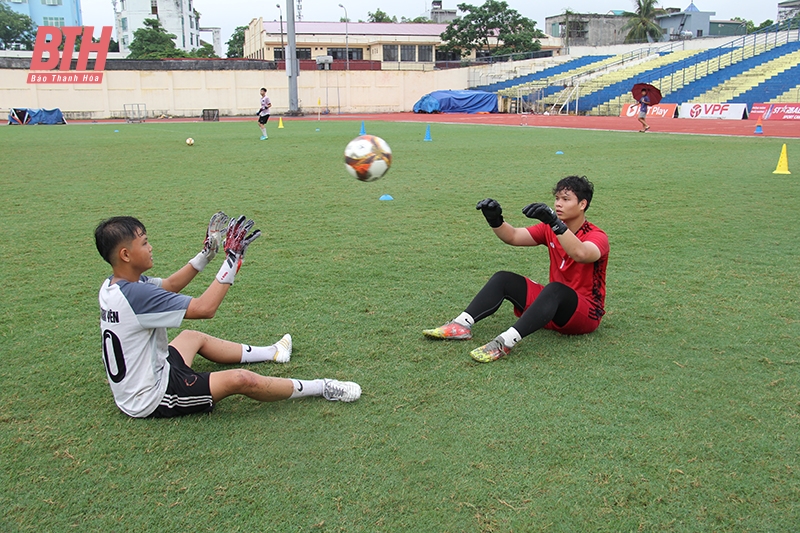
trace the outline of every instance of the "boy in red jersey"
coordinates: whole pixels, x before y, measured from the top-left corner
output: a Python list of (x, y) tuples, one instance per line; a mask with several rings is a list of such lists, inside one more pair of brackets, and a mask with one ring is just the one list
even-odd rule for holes
[(585, 215), (593, 196), (593, 185), (586, 177), (568, 176), (559, 181), (553, 190), (555, 211), (543, 203), (531, 203), (521, 210), (527, 217), (539, 220), (538, 224), (524, 228), (516, 228), (503, 221), (501, 205), (490, 197), (478, 203), (476, 209), (481, 210), (496, 235), (504, 242), (513, 246), (547, 245), (550, 259), (550, 283), (543, 285), (521, 275), (504, 271), (496, 272), (462, 313), (452, 321), (438, 328), (422, 331), (427, 337), (442, 339), (472, 339), (471, 327), (474, 323), (496, 312), (505, 299), (513, 304), (517, 322), (489, 343), (474, 350), (469, 355), (478, 362), (492, 362), (508, 354), (513, 346), (523, 338), (542, 328), (549, 329), (565, 334), (587, 334), (597, 329), (603, 315), (606, 290), (606, 270), (609, 248), (607, 235), (595, 225), (587, 221)]

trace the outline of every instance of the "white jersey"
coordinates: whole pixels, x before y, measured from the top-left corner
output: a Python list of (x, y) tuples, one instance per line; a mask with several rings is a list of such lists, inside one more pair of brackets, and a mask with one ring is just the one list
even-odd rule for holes
[(166, 328), (180, 326), (192, 297), (171, 292), (161, 288), (161, 279), (142, 276), (137, 284), (122, 280), (111, 285), (111, 278), (106, 279), (99, 292), (100, 326), (102, 336), (103, 358), (109, 383), (119, 410), (132, 417), (147, 417), (156, 409), (165, 394), (168, 383), (170, 366), (167, 361), (168, 343)]
[(271, 102), (268, 96), (264, 95), (260, 100), (260, 107), (259, 116), (265, 116), (270, 114), (269, 105), (270, 107)]

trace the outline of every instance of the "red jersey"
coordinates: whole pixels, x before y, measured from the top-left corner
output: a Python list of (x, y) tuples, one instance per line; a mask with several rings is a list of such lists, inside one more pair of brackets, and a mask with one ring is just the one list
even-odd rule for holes
[(547, 245), (550, 258), (550, 268), (549, 272), (550, 282), (560, 282), (575, 290), (579, 297), (586, 298), (590, 304), (589, 318), (598, 320), (605, 314), (604, 305), (606, 290), (606, 270), (609, 251), (609, 244), (607, 234), (592, 223), (585, 221), (576, 234), (579, 240), (583, 242), (592, 242), (597, 246), (601, 254), (600, 258), (592, 263), (579, 263), (575, 261), (566, 253), (549, 225), (542, 223), (526, 228), (537, 244)]

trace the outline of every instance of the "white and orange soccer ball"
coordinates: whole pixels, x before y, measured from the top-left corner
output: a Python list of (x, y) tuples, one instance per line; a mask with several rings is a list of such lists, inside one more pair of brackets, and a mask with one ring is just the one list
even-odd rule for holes
[(361, 181), (368, 182), (374, 181), (385, 175), (392, 163), (392, 152), (390, 147), (382, 138), (371, 135), (362, 135), (351, 141), (346, 147), (344, 153), (345, 167), (352, 176)]
[(186, 139), (186, 144), (189, 146), (193, 146), (194, 142), (194, 139), (190, 137)]

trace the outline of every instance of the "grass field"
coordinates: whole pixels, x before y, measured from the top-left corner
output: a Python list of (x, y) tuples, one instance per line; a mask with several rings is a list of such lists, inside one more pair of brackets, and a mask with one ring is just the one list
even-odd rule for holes
[[(425, 124), (366, 122), (366, 132), (384, 137), (394, 149), (394, 166), (381, 182), (362, 184), (344, 174), (342, 148), (360, 130), (360, 122), (285, 121), (284, 130), (269, 122), (270, 139), (261, 143), (255, 121), (244, 123), (100, 124), (0, 129), (3, 148), (0, 341), (1, 531), (178, 531), (273, 532), (792, 531), (800, 525), (800, 397), (798, 341), (800, 334), (800, 180), (795, 176), (773, 175), (783, 140), (433, 124), (431, 142), (423, 142)], [(154, 276), (168, 276), (199, 251), (208, 217), (217, 210), (253, 217), (263, 232), (214, 320), (184, 322), (185, 327), (252, 344), (271, 344), (290, 331), (296, 344), (290, 365), (251, 365), (252, 371), (284, 377), (353, 379), (363, 385), (363, 397), (352, 405), (313, 399), (263, 404), (244, 398), (226, 398), (212, 414), (173, 420), (131, 420), (116, 410), (101, 360), (97, 291), (110, 270), (95, 251), (92, 230), (103, 217), (130, 213), (145, 222), (154, 251)], [(513, 324), (510, 304), (475, 327), (473, 341), (443, 343), (425, 340), (420, 332), (455, 317), (494, 271), (509, 270), (546, 280), (548, 255), (542, 248), (511, 248), (497, 240), (473, 205), (489, 195), (502, 203), (507, 222), (523, 226), (522, 206), (534, 201), (552, 202), (552, 184), (567, 174), (586, 174), (596, 185), (595, 197), (587, 216), (610, 236), (607, 314), (595, 334), (571, 338), (542, 330), (521, 342), (508, 358), (486, 366), (472, 362), (467, 353)], [(219, 259), (184, 291), (199, 296), (215, 274)], [(800, 144), (788, 140), (791, 169)], [(200, 359), (195, 368), (213, 370), (224, 368)]]

